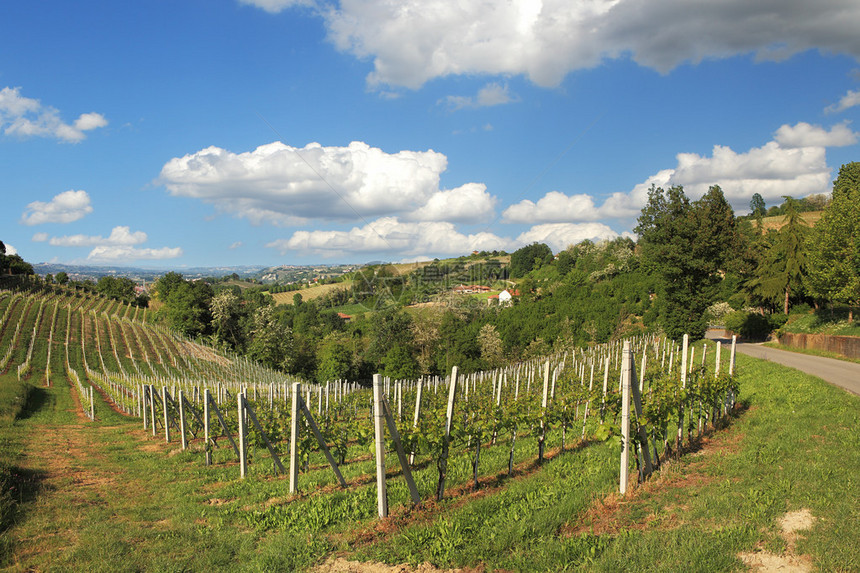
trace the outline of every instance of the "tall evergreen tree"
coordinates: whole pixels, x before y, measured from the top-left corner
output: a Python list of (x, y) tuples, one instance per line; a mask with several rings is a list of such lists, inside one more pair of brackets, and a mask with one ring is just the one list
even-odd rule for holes
[(860, 185), (851, 183), (849, 178), (843, 178), (843, 174), (849, 171), (844, 166), (840, 171), (840, 177), (834, 184), (833, 200), (809, 235), (809, 283), (812, 294), (828, 301), (849, 305), (849, 320), (853, 320), (853, 308), (860, 303)]
[(796, 294), (800, 291), (808, 265), (807, 246), (807, 236), (809, 228), (797, 209), (797, 201), (790, 197), (785, 197), (785, 216), (782, 227), (773, 236), (769, 242), (769, 246), (761, 260), (754, 278), (750, 281), (749, 288), (756, 294), (765, 300), (774, 301), (779, 300), (783, 306), (783, 312), (787, 314), (792, 293)]

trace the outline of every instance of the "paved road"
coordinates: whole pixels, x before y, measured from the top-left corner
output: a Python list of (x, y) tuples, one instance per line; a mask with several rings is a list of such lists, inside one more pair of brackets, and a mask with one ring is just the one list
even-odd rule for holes
[[(771, 361), (794, 368), (821, 378), (854, 394), (860, 395), (860, 364), (851, 362), (793, 352), (766, 347), (759, 343), (738, 343), (736, 348), (738, 352), (757, 358)], [(712, 331), (708, 333), (708, 338), (722, 341), (724, 347), (732, 341), (720, 337), (722, 331)]]

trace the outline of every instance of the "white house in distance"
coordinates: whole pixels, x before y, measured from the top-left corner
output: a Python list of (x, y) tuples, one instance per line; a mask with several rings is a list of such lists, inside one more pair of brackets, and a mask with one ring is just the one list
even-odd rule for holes
[(519, 293), (516, 289), (513, 293), (505, 289), (498, 296), (500, 306), (501, 305), (508, 305), (512, 304), (512, 298), (515, 296), (519, 296)]

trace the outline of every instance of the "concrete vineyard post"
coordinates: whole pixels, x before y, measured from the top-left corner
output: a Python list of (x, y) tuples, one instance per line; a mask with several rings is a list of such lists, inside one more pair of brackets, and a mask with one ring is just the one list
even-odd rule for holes
[[(686, 389), (687, 372), (687, 363), (689, 338), (688, 334), (684, 334), (682, 344), (681, 380), (681, 389), (682, 391)], [(677, 441), (678, 455), (680, 455), (680, 450), (683, 439), (684, 421), (684, 410), (686, 406), (683, 400), (679, 406)]]
[(210, 419), (209, 410), (211, 397), (209, 389), (207, 387), (204, 391), (204, 428), (205, 450), (205, 465), (211, 465), (212, 461), (212, 455), (210, 443)]
[(447, 470), (450, 441), (450, 436), (452, 428), (454, 405), (456, 396), (458, 372), (458, 367), (454, 366), (452, 369), (450, 382), (446, 416), (445, 432), (443, 438), (443, 447), (440, 462), (440, 477), (437, 489), (437, 501), (442, 499), (444, 493)]
[(244, 412), (244, 395), (240, 390), (237, 394), (237, 409), (238, 431), (240, 467), (240, 477), (245, 478), (247, 474), (247, 438), (246, 433), (247, 431)]
[(178, 391), (178, 399), (180, 424), (181, 446), (182, 450), (187, 450), (186, 427), (184, 401), (183, 396), (184, 398), (183, 390), (180, 388)]
[(388, 516), (388, 505), (385, 472), (385, 459), (384, 426), (385, 422), (382, 402), (383, 396), (383, 381), (381, 375), (373, 374), (373, 417), (374, 427), (377, 497), (378, 516), (382, 518)]
[(152, 428), (152, 433), (153, 437), (156, 437), (156, 427), (155, 404), (154, 385), (148, 385), (149, 402), (150, 410), (150, 420)]
[(630, 438), (630, 414), (629, 410), (631, 382), (630, 369), (630, 352), (629, 341), (625, 340), (624, 345), (623, 358), (621, 367), (622, 373), (621, 436), (622, 441), (621, 445), (620, 468), (620, 493), (622, 496), (626, 495), (627, 489), (629, 462)]
[(540, 433), (538, 437), (538, 459), (539, 463), (543, 463), (546, 434), (545, 420), (548, 403), (548, 396), (550, 371), (550, 363), (548, 359), (545, 364), (544, 375), (543, 389), (541, 406), (542, 410), (540, 424)]
[(298, 406), (301, 389), (300, 383), (294, 383), (292, 389), (291, 425), (290, 438), (290, 476), (289, 493), (294, 494), (297, 490), (298, 460), (297, 461), (298, 447), (298, 422), (299, 410)]
[(169, 443), (170, 438), (169, 415), (167, 397), (167, 390), (166, 386), (162, 386), (162, 397), (163, 413), (164, 423), (165, 437), (165, 441)]
[(715, 368), (715, 378), (719, 376), (720, 369), (721, 363), (720, 365), (721, 355), (721, 341), (717, 341), (716, 344)]
[[(423, 380), (419, 379), (416, 390), (416, 399), (414, 411), (413, 424), (413, 429), (417, 428), (419, 420), (422, 395)], [(415, 453), (416, 452), (412, 451), (409, 457), (409, 463), (410, 465), (414, 463)]]

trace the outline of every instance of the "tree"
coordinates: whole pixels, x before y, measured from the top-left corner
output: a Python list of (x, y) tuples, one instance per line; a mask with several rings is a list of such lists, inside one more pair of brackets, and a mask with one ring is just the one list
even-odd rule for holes
[(575, 265), (576, 261), (576, 257), (573, 251), (569, 248), (560, 252), (557, 258), (556, 267), (558, 272), (561, 277), (565, 277)]
[(238, 348), (241, 344), (242, 340), (240, 328), (241, 309), (240, 300), (232, 291), (224, 290), (213, 297), (209, 306), (212, 318), (215, 339), (233, 349)]
[(503, 342), (500, 336), (492, 324), (485, 324), (479, 332), (477, 337), (481, 352), (481, 357), (491, 369), (498, 368), (504, 364)]
[(170, 296), (172, 292), (182, 284), (186, 282), (182, 274), (171, 271), (162, 276), (154, 283), (153, 288), (154, 294), (157, 299), (166, 302)]
[(536, 242), (519, 249), (511, 254), (510, 273), (511, 278), (517, 278), (525, 276), (529, 272), (543, 265), (552, 262), (553, 258), (551, 249), (545, 244)]
[(248, 351), (250, 357), (271, 368), (282, 370), (287, 367), (292, 343), (292, 332), (288, 327), (277, 320), (272, 306), (264, 306), (257, 309), (254, 315), (250, 341)]
[(756, 275), (750, 284), (752, 290), (766, 300), (781, 299), (784, 314), (788, 314), (790, 298), (793, 292), (799, 292), (808, 266), (807, 248), (807, 236), (809, 227), (796, 209), (796, 201), (790, 197), (785, 197), (786, 213), (782, 226), (773, 238), (758, 267)]
[(860, 189), (860, 162), (852, 162), (841, 165), (837, 178), (833, 183), (832, 196), (834, 200), (838, 197), (848, 195), (853, 190)]
[(750, 208), (751, 214), (756, 220), (760, 220), (766, 212), (766, 204), (762, 196), (758, 193), (754, 193), (751, 199), (750, 204)]
[(366, 359), (373, 364), (381, 364), (384, 358), (395, 347), (411, 350), (414, 344), (412, 328), (412, 318), (404, 312), (392, 309), (372, 314), (370, 326), (370, 342), (367, 352)]
[(135, 282), (126, 277), (121, 277), (103, 276), (99, 278), (96, 286), (97, 292), (108, 297), (121, 300), (128, 302), (132, 302), (135, 298)]
[(61, 272), (58, 272), (55, 278), (56, 282), (61, 285), (65, 285), (69, 282), (69, 278), (68, 274), (64, 271), (59, 271)]
[(681, 186), (674, 186), (666, 190), (652, 186), (647, 203), (640, 216), (635, 230), (639, 236), (643, 265), (658, 278), (659, 286), (658, 302), (662, 305), (660, 322), (669, 337), (677, 339), (686, 333), (695, 338), (703, 337), (707, 325), (706, 310), (713, 297), (712, 291), (719, 282), (727, 260), (733, 253), (738, 243), (733, 212), (719, 187), (714, 185), (698, 202), (690, 203)]
[(165, 302), (164, 310), (167, 320), (171, 327), (182, 332), (185, 336), (194, 337), (208, 333), (211, 321), (210, 302), (213, 296), (213, 292), (210, 285), (201, 281), (187, 282), (183, 279), (176, 287), (172, 287), (168, 292), (170, 293)]
[(394, 345), (386, 354), (381, 363), (381, 374), (396, 379), (412, 379), (417, 377), (419, 372), (419, 366), (410, 349), (400, 345)]
[[(853, 320), (853, 308), (860, 303), (860, 185), (854, 185), (838, 180), (834, 184), (833, 199), (809, 234), (809, 287), (812, 294), (826, 300), (849, 305), (849, 320)], [(840, 169), (840, 179), (849, 170)], [(837, 193), (837, 183), (841, 187)]]
[(322, 343), (319, 353), (319, 363), (317, 367), (316, 378), (320, 384), (331, 381), (347, 378), (352, 370), (352, 352), (342, 333), (331, 333)]

